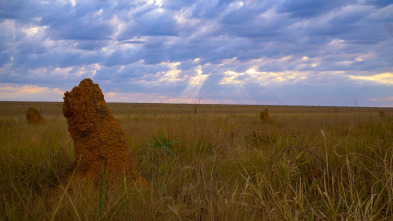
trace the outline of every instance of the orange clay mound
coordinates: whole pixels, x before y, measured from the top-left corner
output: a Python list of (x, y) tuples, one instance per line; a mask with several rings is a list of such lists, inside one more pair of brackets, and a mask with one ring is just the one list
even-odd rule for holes
[(98, 84), (94, 84), (91, 79), (85, 79), (80, 82), (79, 86), (73, 88), (71, 92), (65, 92), (63, 108), (63, 113), (68, 122), (68, 129), (74, 141), (75, 155), (78, 165), (75, 172), (75, 176), (91, 178), (97, 182), (102, 170), (105, 171), (107, 180), (111, 183), (120, 181), (126, 177), (129, 181), (144, 185), (149, 184), (139, 173), (134, 159), (127, 144), (123, 130), (108, 108)]
[(38, 124), (43, 122), (44, 120), (44, 119), (40, 114), (37, 109), (33, 107), (29, 107), (26, 114), (27, 122), (30, 124)]
[(262, 122), (266, 123), (270, 123), (271, 121), (269, 114), (268, 109), (265, 109), (265, 111), (262, 111), (260, 114), (260, 118)]

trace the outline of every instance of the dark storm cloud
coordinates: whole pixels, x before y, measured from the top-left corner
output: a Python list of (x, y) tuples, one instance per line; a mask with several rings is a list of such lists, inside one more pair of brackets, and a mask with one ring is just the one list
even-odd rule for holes
[[(161, 93), (166, 96), (191, 93), (217, 100), (246, 99), (250, 102), (265, 101), (252, 94), (278, 93), (273, 100), (285, 100), (286, 94), (296, 94), (295, 100), (307, 93), (299, 91), (308, 90), (328, 97), (337, 96), (325, 92), (333, 89), (326, 83), (341, 79), (334, 84), (340, 92), (356, 90), (360, 80), (353, 80), (350, 76), (371, 76), (381, 73), (393, 73), (392, 59), (393, 33), (390, 29), (393, 24), (393, 4), (390, 0), (373, 1), (337, 0), (333, 1), (311, 0), (222, 1), (218, 0), (182, 1), (157, 0), (145, 1), (87, 1), (70, 0), (48, 1), (15, 1), (0, 1), (0, 78), (2, 83), (33, 84), (45, 87), (62, 87), (73, 83), (84, 77), (90, 77), (102, 81), (106, 89), (124, 93)], [(295, 74), (304, 78), (295, 81), (285, 75)], [(381, 96), (389, 90), (385, 87), (378, 90)], [(279, 85), (285, 85), (300, 93), (287, 90)], [(319, 86), (306, 86), (310, 82), (317, 82)]]
[(10, 61), (10, 55), (5, 53), (0, 53), (0, 65), (2, 66), (8, 62)]
[(131, 40), (126, 40), (121, 43), (126, 44), (143, 44), (144, 42), (145, 41)]
[(103, 55), (103, 59), (102, 61), (103, 65), (108, 66), (113, 66), (124, 65), (132, 63), (138, 60), (137, 51), (129, 49), (119, 49), (114, 51), (109, 54), (105, 55)]
[(26, 40), (19, 43), (17, 47), (18, 52), (21, 54), (26, 54), (30, 55), (37, 54), (42, 54), (46, 52), (47, 52), (48, 48), (41, 44), (37, 44), (37, 42), (26, 39)]
[(39, 7), (37, 7), (37, 2), (30, 2), (30, 4), (26, 4), (26, 2), (22, 0), (17, 0), (13, 1), (1, 1), (0, 4), (0, 21), (4, 21), (6, 19), (14, 19), (19, 21), (23, 23), (27, 23), (31, 21), (31, 19), (35, 17), (40, 11)]
[(173, 36), (177, 35), (176, 24), (173, 18), (173, 14), (167, 10), (161, 9), (157, 9), (148, 12), (135, 19), (135, 25), (131, 29), (132, 34), (138, 36), (146, 36), (144, 35), (151, 36)]
[(344, 0), (336, 1), (314, 0), (299, 0), (295, 1), (285, 0), (278, 6), (278, 12), (281, 12), (288, 13), (292, 16), (294, 16), (300, 18), (307, 18), (320, 16), (322, 14), (326, 14), (324, 13), (330, 12), (346, 4), (348, 4), (348, 1)]

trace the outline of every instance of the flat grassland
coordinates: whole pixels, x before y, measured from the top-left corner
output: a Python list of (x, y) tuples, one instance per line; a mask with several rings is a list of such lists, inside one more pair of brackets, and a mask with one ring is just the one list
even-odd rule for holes
[[(391, 220), (393, 212), (393, 108), (375, 108), (227, 105), (141, 104), (109, 103), (109, 107), (123, 128), (129, 145), (142, 175), (151, 183), (148, 188), (140, 188), (126, 182), (116, 187), (107, 187), (103, 181), (95, 188), (67, 188), (67, 179), (75, 162), (73, 142), (68, 132), (66, 119), (61, 115), (62, 103), (28, 102), (0, 102), (0, 220), (212, 220)], [(41, 125), (28, 125), (25, 117), (26, 109), (31, 106), (38, 108), (46, 120)], [(270, 124), (260, 122), (258, 113), (265, 109), (269, 109), (272, 120)], [(379, 111), (385, 111), (386, 118), (379, 118)]]

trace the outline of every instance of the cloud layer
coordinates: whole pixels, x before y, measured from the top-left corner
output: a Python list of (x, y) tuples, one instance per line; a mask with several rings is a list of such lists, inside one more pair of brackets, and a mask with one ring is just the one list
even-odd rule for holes
[[(212, 1), (169, 1), (164, 0), (130, 1), (93, 1), (89, 0), (25, 1), (14, 0), (0, 2), (0, 100), (62, 100), (62, 95), (58, 91), (70, 90), (82, 79), (88, 77), (100, 85), (109, 101), (137, 102), (195, 102), (200, 99), (212, 103), (319, 105), (392, 106), (393, 82), (393, 2), (386, 0), (340, 0), (330, 1), (320, 0)], [(45, 94), (36, 96), (33, 89)]]

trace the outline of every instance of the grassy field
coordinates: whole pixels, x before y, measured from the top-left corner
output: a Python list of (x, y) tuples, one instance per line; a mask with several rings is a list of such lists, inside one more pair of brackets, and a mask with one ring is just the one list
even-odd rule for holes
[[(136, 104), (110, 103), (109, 107), (124, 129), (128, 143), (134, 155), (141, 173), (151, 183), (147, 189), (127, 184), (107, 188), (103, 184), (96, 188), (88, 188), (84, 185), (66, 189), (67, 177), (72, 171), (72, 165), (75, 160), (72, 140), (67, 129), (67, 123), (61, 112), (62, 103), (0, 102), (0, 220), (206, 220), (391, 220), (393, 212), (393, 109), (336, 107), (208, 105), (164, 104)], [(40, 110), (45, 119), (45, 123), (37, 126), (26, 124), (25, 112), (31, 105)], [(272, 124), (262, 124), (258, 113), (268, 107), (272, 120)], [(382, 110), (386, 113), (386, 119), (380, 119), (377, 113)]]

